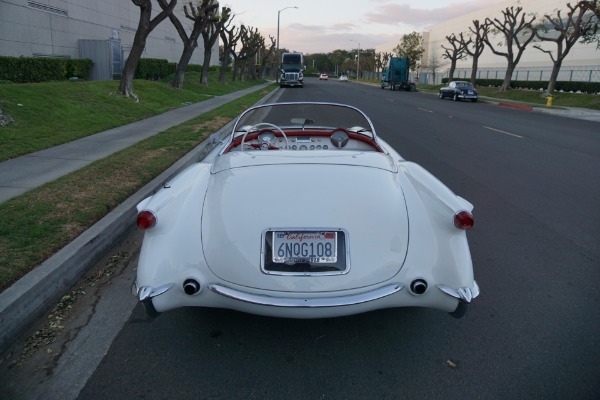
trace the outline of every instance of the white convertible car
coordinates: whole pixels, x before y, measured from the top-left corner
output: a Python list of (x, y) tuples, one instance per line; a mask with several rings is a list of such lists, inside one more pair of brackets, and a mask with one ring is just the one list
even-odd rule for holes
[(260, 315), (294, 318), (317, 318), (341, 316), (394, 307), (427, 307), (447, 312), (460, 318), (480, 291), (474, 277), (466, 230), (473, 227), (472, 204), (455, 194), (419, 165), (407, 161), (378, 136), (369, 118), (357, 108), (342, 104), (303, 102), (266, 104), (246, 110), (236, 122), (231, 135), (213, 159), (191, 165), (155, 194), (138, 204), (137, 226), (145, 230), (133, 292), (150, 315), (186, 306), (226, 308)]

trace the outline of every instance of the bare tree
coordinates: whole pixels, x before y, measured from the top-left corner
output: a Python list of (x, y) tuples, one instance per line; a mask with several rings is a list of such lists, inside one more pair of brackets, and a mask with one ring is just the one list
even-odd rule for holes
[[(202, 0), (201, 5), (194, 7), (191, 1), (189, 4), (189, 12), (187, 6), (184, 6), (185, 17), (194, 22), (192, 30), (188, 36), (187, 31), (174, 13), (169, 13), (169, 19), (175, 27), (184, 45), (184, 48), (177, 66), (175, 75), (171, 83), (172, 86), (179, 89), (183, 86), (185, 71), (194, 52), (197, 46), (197, 42), (201, 32), (210, 21), (209, 16), (216, 9), (220, 6), (217, 0)], [(159, 4), (164, 11), (167, 6), (166, 0), (158, 0)]]
[(232, 17), (224, 26), (220, 33), (220, 36), (222, 41), (223, 51), (221, 63), (221, 67), (219, 77), (219, 82), (225, 82), (225, 78), (226, 70), (230, 63), (234, 53), (236, 45), (240, 37), (241, 33), (241, 29), (231, 26), (234, 17)]
[(204, 44), (204, 59), (201, 74), (201, 85), (206, 86), (208, 85), (208, 71), (212, 54), (212, 48), (220, 35), (221, 31), (231, 16), (231, 8), (223, 6), (220, 15), (218, 13), (218, 9), (213, 10), (208, 16), (209, 22), (201, 32)]
[[(448, 80), (451, 81), (453, 80), (453, 76), (456, 66), (457, 61), (465, 58), (467, 54), (467, 48), (473, 40), (471, 39), (466, 40), (461, 32), (458, 38), (454, 33), (445, 37), (449, 43), (450, 47), (441, 46), (444, 50), (442, 57), (446, 59), (450, 60), (450, 67)], [(434, 73), (434, 83), (435, 81), (435, 71)]]
[(597, 49), (600, 49), (600, 0), (587, 0), (585, 1), (580, 1), (577, 5), (585, 8), (589, 11), (594, 14), (596, 18), (596, 22), (592, 29), (584, 35), (583, 39), (583, 43), (597, 43)]
[[(486, 22), (491, 28), (490, 33), (495, 35), (502, 34), (505, 40), (495, 44), (491, 44), (489, 35), (484, 38), (484, 41), (494, 54), (505, 57), (507, 61), (507, 67), (505, 76), (500, 91), (508, 91), (510, 88), (511, 79), (515, 68), (518, 64), (525, 49), (535, 36), (535, 28), (532, 24), (536, 17), (534, 16), (527, 17), (523, 11), (522, 7), (517, 7), (511, 6), (502, 11), (504, 18), (503, 20), (486, 18)], [(505, 45), (506, 51), (499, 50)]]
[(553, 94), (555, 87), (557, 78), (561, 68), (563, 61), (577, 41), (593, 30), (597, 23), (594, 20), (596, 17), (588, 13), (588, 9), (580, 3), (574, 6), (567, 2), (568, 11), (564, 19), (561, 15), (561, 10), (556, 11), (556, 16), (544, 15), (543, 25), (536, 29), (536, 36), (543, 41), (550, 41), (556, 43), (556, 54), (552, 51), (545, 49), (539, 44), (532, 46), (535, 48), (549, 55), (553, 63), (553, 67), (547, 89), (548, 94)]
[(245, 80), (248, 77), (254, 79), (256, 74), (255, 75), (254, 67), (250, 68), (253, 63), (253, 59), (261, 45), (261, 40), (264, 46), (264, 40), (258, 32), (257, 28), (247, 27), (242, 24), (241, 31), (240, 42), (242, 46), (240, 50), (235, 57), (235, 66), (236, 74), (239, 73), (241, 80)]
[(127, 97), (133, 97), (139, 101), (138, 97), (133, 91), (132, 85), (136, 69), (145, 47), (147, 38), (151, 31), (161, 22), (171, 14), (177, 3), (177, 0), (171, 0), (163, 10), (152, 19), (152, 0), (132, 0), (133, 4), (140, 8), (140, 16), (136, 32), (132, 46), (124, 67), (122, 76), (118, 90), (119, 93)]
[(442, 62), (438, 56), (434, 53), (433, 52), (427, 64), (423, 65), (422, 64), (422, 68), (427, 70), (431, 72), (432, 76), (432, 81), (435, 86), (436, 82), (436, 76), (439, 69), (445, 65), (445, 62)]
[(472, 58), (471, 82), (475, 87), (476, 83), (476, 76), (478, 69), (478, 61), (480, 56), (485, 48), (485, 40), (487, 37), (489, 28), (489, 24), (482, 24), (477, 20), (473, 20), (473, 25), (469, 27), (470, 35), (469, 41), (470, 39), (472, 47), (470, 45), (466, 45), (465, 50)]
[(270, 41), (271, 43), (268, 48), (263, 45), (263, 50), (261, 58), (261, 78), (265, 78), (269, 64), (269, 59), (270, 61), (275, 53), (276, 47), (276, 41), (273, 36), (269, 36)]

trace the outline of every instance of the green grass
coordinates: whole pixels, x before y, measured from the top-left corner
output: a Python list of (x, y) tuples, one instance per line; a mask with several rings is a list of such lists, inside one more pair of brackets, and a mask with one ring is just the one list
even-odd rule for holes
[[(266, 89), (250, 94), (201, 116), (152, 137), (122, 151), (0, 205), (0, 215), (4, 216), (0, 229), (0, 291), (4, 290), (21, 277), (62, 248), (192, 149), (243, 111), (263, 97), (277, 86), (271, 85)], [(145, 112), (152, 115), (163, 107), (179, 106), (183, 98), (192, 99), (193, 92), (186, 95), (171, 92), (169, 87), (158, 88), (162, 84), (154, 82), (135, 82), (134, 89), (142, 98), (142, 103), (147, 103)], [(115, 104), (127, 103), (127, 107), (136, 104), (113, 95), (107, 102), (105, 89), (98, 89), (95, 94), (85, 93), (96, 106), (96, 118), (105, 122), (119, 117), (115, 113)], [(36, 125), (37, 114), (24, 114), (19, 114), (22, 124)], [(66, 110), (55, 110), (66, 118), (77, 105), (71, 102), (64, 102)], [(60, 84), (56, 83), (40, 89), (46, 94), (49, 86), (60, 92)], [(63, 121), (71, 127), (70, 131), (77, 131), (76, 122)], [(228, 85), (228, 93), (241, 86)], [(83, 85), (107, 88), (105, 82), (95, 85)], [(170, 105), (160, 105), (159, 97)], [(165, 98), (172, 95), (178, 95), (176, 100)], [(77, 119), (89, 127), (87, 120)], [(150, 92), (154, 93), (155, 98), (151, 100)], [(68, 87), (72, 83), (62, 83)], [(143, 114), (137, 109), (138, 116)], [(25, 103), (31, 103), (23, 97)], [(26, 130), (21, 135), (28, 135)]]
[(255, 81), (218, 83), (216, 73), (210, 74), (208, 86), (200, 86), (198, 73), (187, 73), (184, 90), (178, 90), (165, 83), (139, 80), (134, 81), (133, 90), (142, 99), (136, 103), (134, 99), (116, 95), (119, 81), (103, 81), (85, 82), (73, 81), (27, 84), (0, 84), (0, 101), (6, 113), (16, 121), (0, 129), (0, 162), (12, 158), (54, 146), (143, 119), (182, 106), (255, 85), (262, 82)]

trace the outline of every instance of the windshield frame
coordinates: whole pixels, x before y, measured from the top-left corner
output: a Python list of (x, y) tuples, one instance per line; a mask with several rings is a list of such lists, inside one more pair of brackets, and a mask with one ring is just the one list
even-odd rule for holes
[[(359, 125), (369, 132), (368, 135), (363, 133), (363, 135), (371, 137), (374, 142), (378, 143), (378, 137), (374, 125), (368, 116), (358, 108), (346, 104), (330, 102), (278, 102), (276, 103), (266, 103), (251, 107), (242, 113), (236, 120), (229, 136), (229, 142), (233, 141), (240, 133), (245, 131), (243, 122), (248, 115), (252, 113), (259, 113), (274, 109), (278, 107), (320, 107), (338, 107), (358, 114), (367, 125), (365, 126)], [(321, 125), (311, 120), (311, 124), (302, 125), (298, 121), (304, 119), (299, 117), (293, 118), (288, 125), (281, 125), (281, 128), (310, 129), (345, 128), (350, 130), (357, 125), (342, 126), (344, 125)]]

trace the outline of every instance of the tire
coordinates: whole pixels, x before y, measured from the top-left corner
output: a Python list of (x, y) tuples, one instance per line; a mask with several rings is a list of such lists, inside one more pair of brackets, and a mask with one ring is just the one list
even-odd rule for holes
[(440, 91), (439, 94), (439, 99), (443, 99), (444, 97), (443, 93)]
[(151, 298), (147, 300), (142, 302), (142, 304), (148, 317), (153, 318), (157, 318), (160, 314), (154, 307)]
[(471, 99), (471, 103), (472, 101), (473, 103), (478, 101), (477, 100), (475, 97), (475, 99)]
[(458, 96), (459, 95), (455, 93), (453, 97), (454, 102), (455, 101), (458, 101), (459, 100)]

